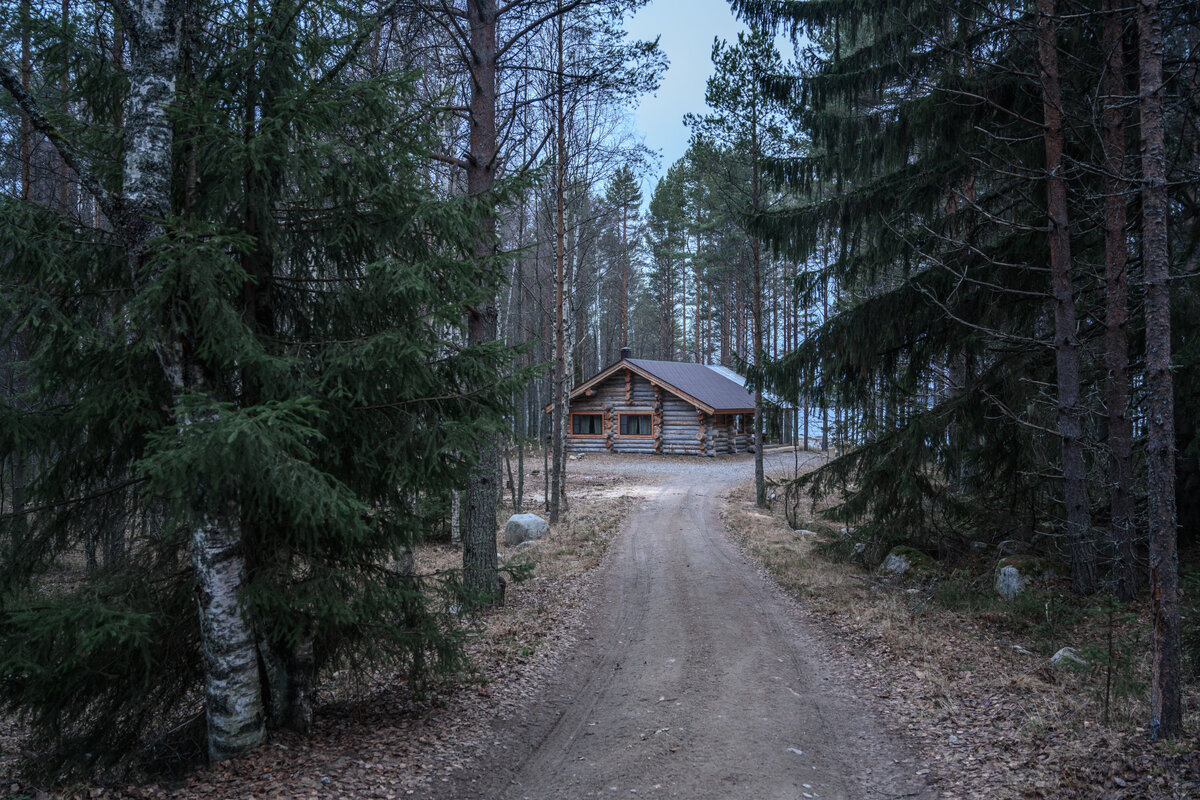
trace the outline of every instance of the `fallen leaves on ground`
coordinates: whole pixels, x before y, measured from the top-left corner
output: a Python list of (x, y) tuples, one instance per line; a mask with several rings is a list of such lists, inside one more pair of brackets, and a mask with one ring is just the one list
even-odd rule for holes
[(1173, 742), (1151, 741), (1145, 729), (1133, 724), (1101, 724), (1100, 704), (1084, 679), (1068, 670), (1055, 670), (993, 619), (940, 609), (920, 588), (871, 576), (850, 564), (831, 563), (812, 551), (812, 535), (794, 533), (778, 513), (766, 518), (753, 504), (753, 486), (741, 486), (727, 496), (726, 520), (737, 543), (793, 596), (801, 599), (796, 606), (846, 672), (858, 697), (874, 706), (928, 768), (928, 778), (943, 798), (1078, 800), (1192, 799), (1200, 797), (1199, 688), (1193, 681), (1185, 696), (1185, 736)]

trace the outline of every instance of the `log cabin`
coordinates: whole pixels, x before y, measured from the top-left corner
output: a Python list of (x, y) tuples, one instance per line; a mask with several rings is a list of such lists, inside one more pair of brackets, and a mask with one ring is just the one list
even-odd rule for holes
[(752, 422), (755, 411), (755, 397), (725, 372), (702, 364), (634, 359), (623, 347), (620, 360), (571, 390), (568, 420), (568, 452), (666, 453), (708, 456), (749, 451), (753, 444)]

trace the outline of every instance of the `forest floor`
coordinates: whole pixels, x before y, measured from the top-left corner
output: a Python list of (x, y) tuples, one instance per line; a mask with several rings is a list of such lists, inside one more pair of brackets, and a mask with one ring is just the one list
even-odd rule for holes
[[(1075, 598), (1065, 580), (1034, 587), (1015, 603), (1003, 602), (991, 587), (995, 555), (980, 555), (977, 563), (908, 580), (883, 577), (854, 563), (837, 529), (813, 512), (810, 499), (800, 504), (799, 532), (785, 521), (782, 507), (766, 512), (755, 507), (752, 485), (743, 484), (728, 495), (724, 518), (733, 539), (791, 595), (801, 599), (801, 612), (834, 657), (849, 667), (859, 694), (899, 731), (929, 769), (928, 779), (942, 798), (1052, 798), (1059, 800), (1200, 798), (1200, 680), (1185, 685), (1185, 736), (1175, 741), (1151, 742), (1147, 734), (1150, 656), (1148, 601), (1110, 614), (1094, 599)], [(1050, 656), (1069, 645), (1089, 663), (1052, 666)]]
[[(1137, 722), (1145, 717), (1145, 615), (1117, 615), (1111, 724), (1102, 724), (1103, 675), (1094, 643), (1107, 639), (1105, 620), (1050, 589), (1018, 609), (1002, 608), (989, 597), (990, 583), (957, 573), (909, 584), (885, 580), (836, 555), (836, 531), (810, 518), (801, 525), (816, 534), (799, 534), (783, 521), (781, 508), (762, 512), (753, 505), (752, 456), (717, 459), (592, 456), (569, 462), (571, 511), (550, 537), (518, 552), (499, 547), (507, 564), (533, 563), (533, 578), (509, 586), (506, 605), (480, 617), (468, 647), (474, 667), (435, 685), (418, 698), (396, 674), (380, 673), (351, 684), (337, 677), (323, 688), (312, 736), (280, 735), (249, 756), (174, 780), (117, 785), (79, 784), (53, 792), (27, 787), (0, 762), (0, 797), (159, 798), (425, 797), (458, 798), (627, 796), (702, 797), (1184, 798), (1200, 796), (1197, 686), (1189, 686), (1186, 723), (1192, 738), (1153, 744)], [(449, 547), (427, 546), (417, 554), (422, 572), (453, 567), (460, 556)], [(1076, 647), (1092, 665), (1068, 670), (1049, 667), (1047, 655), (1064, 644)], [(0, 719), (0, 755), (19, 753), (23, 737), (19, 725)], [(792, 453), (776, 452), (768, 457), (769, 475), (791, 474)], [(527, 491), (541, 497), (540, 463), (527, 462)], [(800, 454), (807, 467), (821, 457)], [(663, 547), (669, 536), (683, 549)]]

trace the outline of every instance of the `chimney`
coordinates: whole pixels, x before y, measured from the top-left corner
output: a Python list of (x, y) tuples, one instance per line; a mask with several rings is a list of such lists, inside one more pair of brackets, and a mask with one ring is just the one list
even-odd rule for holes
[(620, 353), (622, 361), (623, 360), (631, 358), (631, 348), (626, 346), (621, 348)]

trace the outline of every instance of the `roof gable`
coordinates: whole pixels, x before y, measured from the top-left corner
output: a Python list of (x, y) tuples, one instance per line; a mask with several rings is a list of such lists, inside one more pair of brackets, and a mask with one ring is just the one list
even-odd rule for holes
[(617, 362), (574, 389), (571, 394), (572, 399), (583, 393), (622, 369), (627, 368), (709, 413), (737, 413), (753, 411), (755, 407), (754, 396), (742, 386), (722, 373), (700, 364), (627, 358)]

